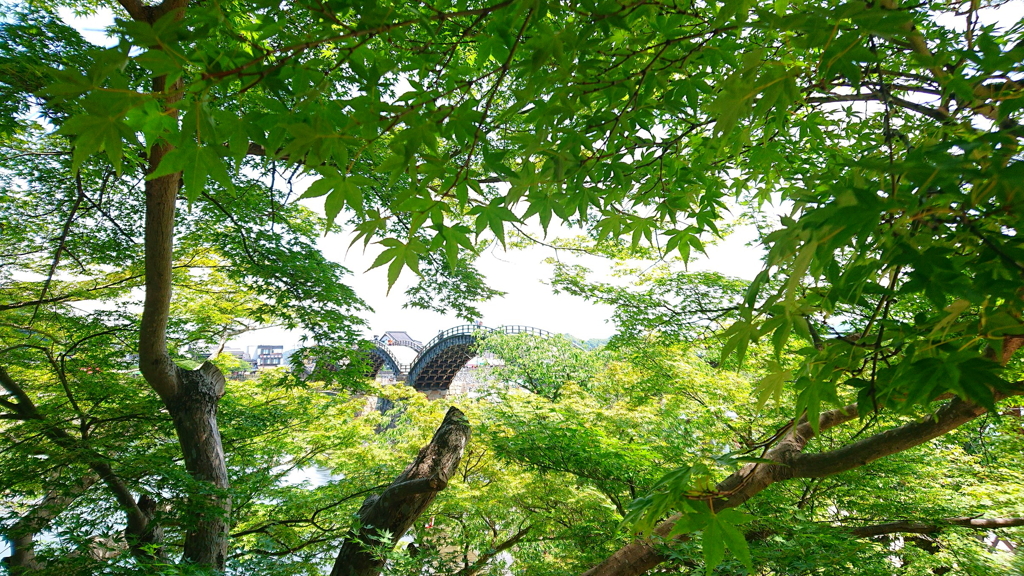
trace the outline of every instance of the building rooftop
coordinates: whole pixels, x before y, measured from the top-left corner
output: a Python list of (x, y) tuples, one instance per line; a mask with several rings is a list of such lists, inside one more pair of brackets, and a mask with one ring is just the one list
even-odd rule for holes
[(414, 338), (404, 331), (388, 331), (384, 333), (384, 339), (390, 339), (396, 341), (408, 341), (420, 343)]

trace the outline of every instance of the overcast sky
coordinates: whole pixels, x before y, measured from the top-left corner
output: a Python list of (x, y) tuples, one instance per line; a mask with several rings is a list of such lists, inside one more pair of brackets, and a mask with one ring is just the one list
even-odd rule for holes
[[(581, 298), (565, 294), (553, 294), (547, 283), (553, 268), (542, 261), (554, 255), (553, 249), (541, 247), (505, 252), (499, 246), (484, 253), (477, 264), (493, 288), (507, 292), (505, 296), (480, 305), (484, 325), (493, 327), (513, 324), (528, 325), (558, 333), (567, 333), (582, 339), (607, 338), (615, 332), (615, 326), (610, 322), (612, 307), (587, 302)], [(367, 316), (370, 328), (369, 336), (392, 330), (404, 330), (417, 339), (427, 341), (441, 330), (465, 323), (452, 315), (447, 316), (427, 311), (402, 308), (405, 303), (404, 290), (413, 283), (413, 274), (406, 269), (391, 293), (387, 295), (386, 266), (367, 271), (380, 248), (371, 244), (364, 255), (360, 244), (346, 251), (348, 241), (339, 235), (331, 235), (322, 240), (321, 245), (327, 257), (343, 264), (353, 272), (348, 282), (375, 311)], [(708, 248), (709, 258), (702, 257), (690, 265), (690, 270), (710, 270), (749, 280), (760, 271), (760, 249), (746, 245), (757, 237), (753, 226), (742, 226), (717, 245)], [(239, 337), (232, 345), (240, 348), (271, 343), (293, 347), (300, 336), (278, 329), (266, 329)], [(598, 278), (608, 278), (600, 273), (611, 265), (595, 256), (575, 260), (594, 270)], [(562, 251), (560, 255), (563, 261), (573, 257)]]

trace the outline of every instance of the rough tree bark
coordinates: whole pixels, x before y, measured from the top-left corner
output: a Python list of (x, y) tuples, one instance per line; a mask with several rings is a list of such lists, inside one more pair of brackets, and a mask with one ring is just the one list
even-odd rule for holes
[[(379, 495), (370, 496), (364, 502), (357, 514), (359, 527), (344, 540), (330, 576), (376, 576), (384, 566), (384, 559), (372, 552), (374, 548), (393, 547), (431, 503), (439, 491), (443, 490), (458, 466), (470, 437), (470, 426), (464, 414), (455, 407), (451, 407), (428, 445), (422, 448), (416, 458), (396, 480)], [(380, 535), (386, 532), (391, 537), (382, 543)]]
[[(184, 561), (219, 570), (225, 569), (231, 501), (228, 491), (229, 484), (225, 458), (216, 418), (218, 403), (224, 392), (224, 377), (214, 365), (208, 362), (196, 370), (185, 370), (175, 365), (168, 352), (166, 337), (172, 292), (173, 245), (176, 203), (181, 181), (181, 172), (147, 180), (145, 186), (146, 207), (145, 224), (145, 296), (139, 341), (140, 372), (162, 400), (172, 418), (183, 455), (186, 469), (195, 480), (211, 487), (189, 495), (189, 510), (197, 518), (188, 526), (184, 546)], [(166, 0), (155, 6), (144, 5), (140, 0), (118, 0), (134, 21), (153, 24), (166, 15), (173, 13), (182, 18), (188, 0)], [(180, 80), (169, 85), (162, 75), (153, 80), (153, 93), (162, 100), (167, 115), (176, 119), (178, 114), (174, 104), (182, 98), (182, 86)], [(153, 174), (172, 147), (163, 141), (152, 145), (149, 151), (147, 174)]]
[(217, 367), (206, 361), (199, 369), (190, 371), (178, 368), (179, 389), (173, 399), (165, 402), (172, 417), (183, 454), (186, 469), (193, 478), (212, 485), (215, 489), (203, 495), (190, 495), (189, 505), (192, 512), (202, 509), (186, 534), (183, 557), (186, 561), (223, 570), (227, 554), (231, 507), (232, 503), (228, 492), (229, 482), (225, 457), (216, 417), (218, 403), (224, 392), (225, 379)]
[[(985, 407), (955, 398), (944, 404), (930, 416), (886, 431), (828, 452), (804, 454), (803, 450), (816, 433), (806, 420), (791, 429), (778, 444), (765, 454), (764, 458), (775, 462), (770, 464), (758, 463), (747, 465), (718, 484), (715, 489), (721, 496), (714, 501), (714, 509), (719, 510), (739, 506), (773, 483), (799, 477), (807, 478), (829, 476), (859, 467), (889, 455), (904, 451), (948, 432), (986, 412)], [(665, 560), (657, 547), (671, 531), (681, 516), (675, 515), (660, 523), (653, 532), (652, 537), (631, 542), (618, 550), (597, 566), (586, 572), (583, 576), (641, 576)], [(823, 431), (854, 419), (857, 415), (856, 404), (822, 413), (819, 419), (819, 429)], [(1004, 398), (1004, 394), (996, 394), (997, 399)]]

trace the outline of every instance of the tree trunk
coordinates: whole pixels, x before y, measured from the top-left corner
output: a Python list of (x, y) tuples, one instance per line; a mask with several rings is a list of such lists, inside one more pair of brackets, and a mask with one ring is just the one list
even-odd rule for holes
[(167, 403), (183, 453), (185, 468), (195, 480), (212, 484), (212, 490), (190, 494), (188, 507), (190, 515), (195, 513), (195, 518), (190, 519), (184, 546), (184, 557), (186, 561), (220, 570), (224, 569), (228, 545), (229, 520), (232, 504), (227, 490), (229, 486), (225, 457), (216, 417), (218, 403), (224, 392), (225, 380), (218, 368), (206, 361), (198, 370), (178, 369), (180, 385), (177, 395)]
[[(217, 405), (224, 392), (224, 377), (214, 365), (208, 362), (196, 370), (185, 370), (175, 365), (168, 352), (166, 335), (171, 303), (176, 200), (182, 179), (180, 171), (148, 180), (145, 184), (146, 205), (145, 226), (145, 297), (139, 335), (139, 362), (142, 375), (161, 398), (173, 420), (187, 471), (198, 482), (210, 486), (190, 491), (189, 510), (196, 517), (188, 519), (183, 560), (207, 568), (223, 571), (227, 554), (228, 531), (231, 503), (225, 458), (216, 418)], [(165, 15), (176, 12), (174, 18), (182, 19), (188, 0), (166, 0), (155, 6), (143, 4), (140, 0), (118, 0), (133, 20), (153, 24)], [(181, 79), (168, 84), (166, 75), (153, 79), (153, 93), (162, 98), (165, 112), (176, 119), (179, 113), (173, 105), (183, 97)], [(153, 174), (173, 147), (165, 142), (156, 142), (150, 147), (147, 174)]]
[[(217, 405), (224, 392), (225, 378), (212, 363), (206, 362), (198, 370), (185, 370), (175, 365), (167, 350), (166, 335), (172, 290), (173, 238), (175, 209), (180, 173), (146, 181), (146, 219), (145, 242), (146, 292), (139, 341), (140, 371), (165, 404), (173, 420), (187, 471), (199, 482), (211, 484), (210, 488), (198, 490), (189, 495), (189, 507), (197, 516), (187, 527), (183, 560), (222, 572), (227, 554), (228, 530), (231, 503), (225, 458), (216, 418)], [(153, 172), (169, 150), (168, 146), (154, 145), (151, 149), (149, 173)], [(155, 88), (163, 90), (162, 82), (156, 81)]]
[[(449, 479), (458, 466), (470, 437), (470, 427), (464, 413), (452, 406), (428, 445), (421, 449), (416, 459), (382, 494), (367, 497), (358, 513), (358, 527), (344, 540), (330, 576), (377, 576), (384, 565), (385, 559), (373, 551), (382, 547), (390, 550), (432, 502), (438, 492), (445, 488)], [(389, 536), (382, 542), (382, 536), (385, 532)]]

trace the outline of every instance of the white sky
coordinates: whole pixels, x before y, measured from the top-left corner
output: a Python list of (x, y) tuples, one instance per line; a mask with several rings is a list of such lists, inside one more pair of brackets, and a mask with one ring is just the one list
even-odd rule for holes
[[(505, 252), (499, 246), (484, 253), (478, 262), (478, 267), (493, 288), (506, 292), (506, 296), (479, 305), (485, 326), (518, 324), (532, 326), (558, 333), (567, 333), (582, 339), (607, 338), (614, 333), (615, 327), (610, 321), (613, 310), (608, 306), (590, 303), (578, 297), (566, 294), (554, 294), (546, 283), (553, 269), (542, 261), (554, 255), (552, 248), (540, 247)], [(348, 239), (339, 234), (331, 234), (321, 241), (321, 247), (327, 257), (344, 265), (353, 272), (347, 281), (375, 311), (366, 315), (370, 328), (369, 336), (402, 329), (425, 343), (441, 330), (465, 323), (454, 316), (416, 309), (404, 309), (404, 290), (414, 282), (414, 275), (406, 269), (388, 296), (387, 292), (386, 265), (367, 272), (380, 248), (372, 244), (364, 254), (360, 243), (346, 251)], [(708, 247), (708, 258), (702, 257), (690, 265), (689, 270), (707, 270), (749, 280), (760, 271), (760, 249), (746, 245), (757, 238), (753, 226), (742, 226), (717, 245)], [(243, 335), (229, 345), (243, 349), (260, 344), (282, 344), (289, 348), (297, 345), (299, 334), (276, 328), (270, 328)], [(608, 262), (596, 257), (582, 257), (574, 260), (594, 270), (597, 278), (607, 279)], [(564, 261), (574, 257), (562, 251), (559, 256)]]

